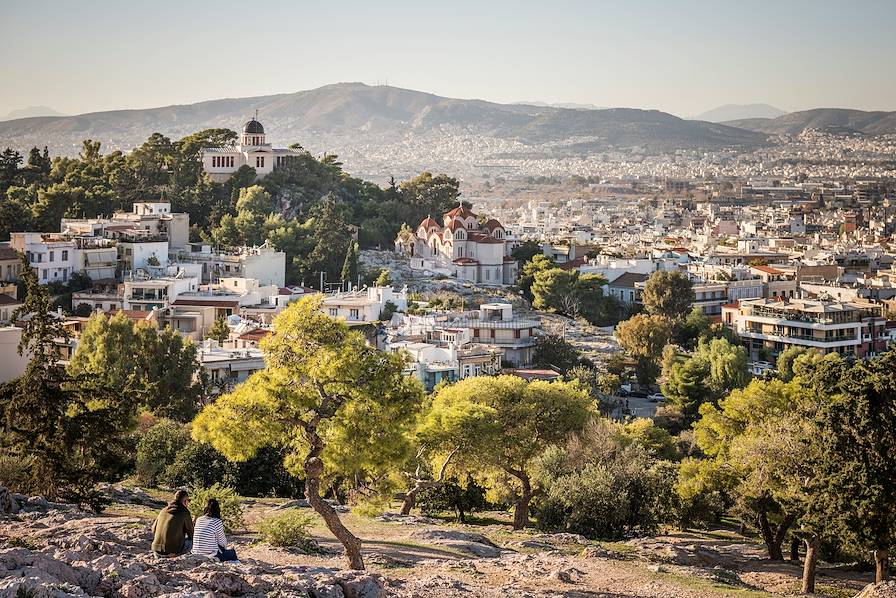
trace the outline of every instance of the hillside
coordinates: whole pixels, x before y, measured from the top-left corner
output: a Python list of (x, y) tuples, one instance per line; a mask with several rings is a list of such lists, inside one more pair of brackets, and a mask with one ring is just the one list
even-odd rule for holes
[[(310, 551), (272, 546), (262, 541), (257, 531), (260, 521), (280, 514), (307, 510), (302, 501), (277, 499), (244, 499), (245, 528), (227, 534), (241, 561), (225, 563), (195, 555), (156, 559), (150, 552), (150, 526), (163, 502), (143, 491), (115, 489), (117, 499), (103, 516), (84, 512), (71, 505), (49, 503), (43, 498), (18, 496), (23, 510), (11, 518), (0, 517), (0, 596), (228, 597), (303, 596), (358, 598), (418, 598), (424, 595), (445, 598), (543, 598), (601, 596), (620, 598), (769, 598), (794, 595), (802, 571), (799, 563), (769, 561), (755, 541), (723, 528), (709, 532), (678, 532), (617, 542), (601, 542), (570, 533), (547, 534), (531, 530), (514, 531), (498, 518), (503, 513), (487, 513), (490, 525), (457, 524), (424, 517), (389, 514), (373, 518), (348, 513), (343, 517), (362, 535), (367, 572), (348, 571), (340, 549), (319, 521), (311, 530)], [(871, 575), (821, 564), (818, 571), (820, 596), (852, 597), (868, 583)], [(884, 598), (892, 582), (869, 587), (861, 598)]]
[(896, 112), (876, 111), (866, 111), (847, 109), (822, 108), (791, 113), (775, 118), (757, 118), (729, 121), (723, 124), (768, 134), (797, 134), (807, 129), (819, 129), (846, 132), (856, 132), (871, 135), (891, 134), (896, 133)]
[[(335, 151), (350, 164), (354, 155), (372, 161), (361, 168), (417, 169), (421, 166), (449, 168), (454, 160), (488, 161), (492, 156), (582, 155), (614, 148), (640, 147), (650, 153), (681, 148), (711, 148), (755, 146), (766, 142), (763, 134), (713, 123), (684, 120), (662, 112), (631, 109), (583, 110), (446, 98), (427, 93), (385, 86), (369, 86), (359, 83), (342, 83), (290, 94), (219, 100), (149, 109), (100, 112), (67, 117), (34, 117), (0, 123), (0, 145), (22, 149), (48, 144), (53, 153), (75, 155), (83, 139), (101, 140), (106, 149), (132, 149), (156, 130), (174, 139), (206, 127), (238, 128), (256, 109), (267, 130), (268, 140), (276, 144), (299, 143), (314, 152)], [(409, 146), (405, 152), (395, 145)], [(419, 158), (423, 164), (410, 163)]]
[(727, 104), (702, 113), (694, 117), (694, 120), (699, 120), (718, 123), (730, 121), (760, 118), (774, 118), (786, 114), (786, 112), (768, 104)]

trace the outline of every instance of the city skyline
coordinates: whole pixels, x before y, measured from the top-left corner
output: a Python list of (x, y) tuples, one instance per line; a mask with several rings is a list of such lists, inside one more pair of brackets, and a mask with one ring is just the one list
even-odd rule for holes
[(719, 6), (701, 0), (673, 6), (651, 1), (629, 6), (606, 2), (515, 3), (455, 4), (450, 15), (437, 8), (396, 1), (376, 8), (352, 1), (338, 8), (274, 3), (259, 12), (225, 0), (210, 7), (162, 2), (147, 6), (118, 7), (99, 2), (70, 5), (44, 1), (0, 7), (0, 34), (7, 52), (27, 59), (5, 62), (0, 71), (11, 84), (0, 97), (0, 114), (42, 104), (67, 114), (185, 104), (211, 99), (288, 93), (343, 81), (387, 84), (457, 98), (474, 98), (503, 103), (534, 101), (657, 109), (687, 118), (724, 104), (767, 103), (787, 111), (824, 107), (896, 111), (896, 82), (879, 75), (896, 68), (896, 43), (886, 30), (896, 19), (896, 5), (875, 0), (853, 3), (848, 10), (833, 2), (752, 3), (748, 6)]

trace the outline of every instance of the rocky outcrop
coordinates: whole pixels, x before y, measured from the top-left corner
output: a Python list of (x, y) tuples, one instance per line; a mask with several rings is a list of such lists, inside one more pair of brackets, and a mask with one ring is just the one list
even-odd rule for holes
[(869, 584), (855, 597), (857, 598), (896, 598), (896, 580), (890, 580), (882, 582)]
[(378, 575), (324, 567), (280, 566), (249, 560), (238, 563), (220, 563), (213, 559), (190, 555), (176, 558), (159, 558), (150, 552), (151, 534), (147, 521), (129, 517), (96, 517), (73, 508), (58, 509), (51, 504), (29, 499), (15, 521), (8, 521), (0, 525), (0, 546), (10, 546), (0, 549), (0, 596), (24, 595), (53, 598), (65, 596), (112, 596), (124, 598), (146, 598), (158, 596), (265, 596), (272, 595), (344, 598), (377, 598), (383, 595), (383, 579)]
[(409, 538), (413, 540), (420, 540), (428, 543), (446, 547), (463, 554), (478, 557), (493, 558), (501, 555), (502, 550), (483, 535), (476, 533), (447, 530), (422, 530), (411, 533)]

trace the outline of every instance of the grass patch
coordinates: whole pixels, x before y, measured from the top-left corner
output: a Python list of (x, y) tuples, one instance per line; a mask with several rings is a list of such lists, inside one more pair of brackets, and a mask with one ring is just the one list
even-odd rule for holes
[(620, 541), (600, 541), (596, 544), (601, 548), (609, 552), (625, 556), (631, 555), (638, 551), (635, 547)]
[(740, 598), (765, 598), (776, 595), (766, 591), (748, 588), (727, 584), (696, 576), (690, 576), (672, 572), (654, 572), (646, 569), (645, 574), (654, 579), (672, 583), (679, 587), (703, 592), (710, 591), (717, 592), (726, 596), (736, 596)]

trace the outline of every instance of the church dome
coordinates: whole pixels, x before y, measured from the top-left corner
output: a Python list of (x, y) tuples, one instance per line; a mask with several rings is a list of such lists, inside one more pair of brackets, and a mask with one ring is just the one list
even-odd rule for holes
[(264, 129), (261, 123), (254, 119), (253, 119), (245, 123), (243, 131), (244, 134), (264, 134)]

